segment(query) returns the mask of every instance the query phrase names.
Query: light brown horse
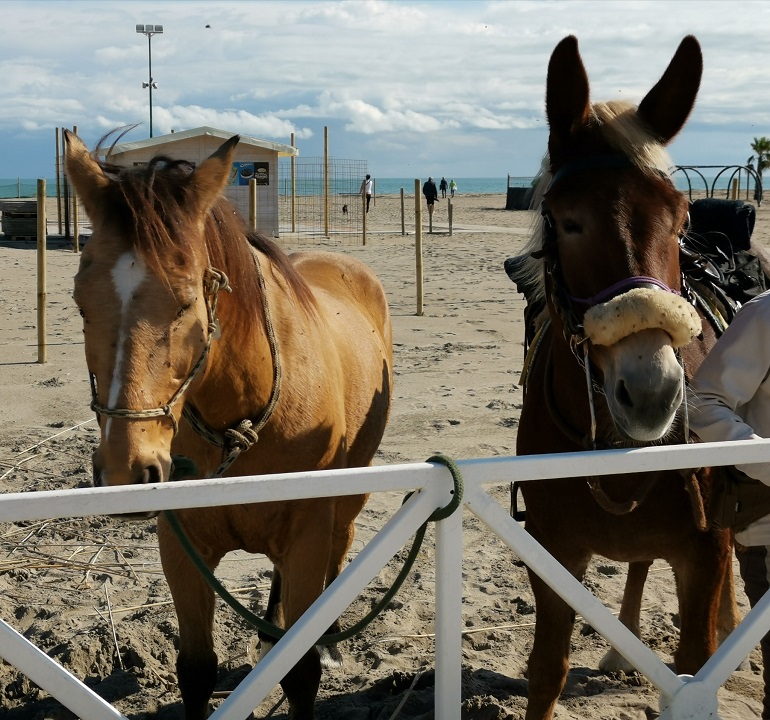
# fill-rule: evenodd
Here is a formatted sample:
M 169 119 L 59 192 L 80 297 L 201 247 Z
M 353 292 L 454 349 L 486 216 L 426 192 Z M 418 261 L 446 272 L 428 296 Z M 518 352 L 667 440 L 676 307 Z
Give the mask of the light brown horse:
M 307 252 L 288 256 L 272 241 L 248 231 L 232 206 L 220 194 L 231 170 L 237 135 L 198 166 L 159 157 L 143 168 L 122 169 L 100 164 L 77 137 L 67 132 L 66 170 L 93 224 L 93 234 L 84 248 L 73 294 L 83 316 L 86 360 L 92 378 L 93 406 L 100 418 L 101 440 L 92 462 L 96 486 L 165 482 L 172 478 L 172 456 L 192 458 L 201 476 L 221 475 L 224 454 L 232 463 L 223 474 L 244 475 L 369 465 L 381 440 L 389 413 L 392 379 L 392 333 L 387 301 L 381 284 L 365 265 L 339 253 Z M 366 501 L 365 495 L 177 511 L 179 521 L 206 564 L 213 570 L 226 553 L 238 549 L 269 556 L 280 579 L 280 607 L 285 627 L 291 626 L 339 572 L 353 538 L 354 520 Z M 161 515 L 157 523 L 162 562 L 173 597 L 179 624 L 178 682 L 188 720 L 204 719 L 216 679 L 217 661 L 212 642 L 214 596 Z M 294 719 L 312 719 L 321 672 L 319 652 L 313 647 L 282 680 Z
M 697 314 L 679 268 L 679 239 L 685 230 L 688 202 L 669 179 L 670 160 L 664 148 L 685 124 L 695 101 L 702 73 L 702 55 L 696 38 L 685 37 L 663 76 L 637 107 L 621 102 L 590 103 L 588 79 L 574 37 L 569 36 L 556 46 L 548 67 L 546 109 L 549 126 L 548 167 L 540 183 L 543 219 L 529 246 L 528 280 L 547 305 L 547 322 L 530 366 L 517 441 L 518 455 L 683 442 L 687 438 L 685 385 L 715 340 L 714 330 Z M 624 601 L 624 621 L 638 631 L 639 599 L 649 561 L 664 557 L 673 567 L 680 605 L 681 631 L 675 662 L 679 673 L 694 673 L 714 651 L 721 594 L 732 597 L 730 540 L 726 531 L 698 529 L 690 499 L 700 490 L 679 471 L 522 483 L 527 530 L 579 579 L 594 554 L 631 563 L 631 586 Z M 535 573 L 529 572 L 536 601 L 536 633 L 529 661 L 529 697 L 526 720 L 550 720 L 566 678 L 574 612 Z M 733 605 L 724 603 L 729 620 L 734 623 Z

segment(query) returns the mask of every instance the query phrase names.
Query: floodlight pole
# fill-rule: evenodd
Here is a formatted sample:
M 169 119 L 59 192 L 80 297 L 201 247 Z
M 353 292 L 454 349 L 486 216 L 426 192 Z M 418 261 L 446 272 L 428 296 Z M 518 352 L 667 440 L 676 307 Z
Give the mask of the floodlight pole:
M 159 25 L 136 25 L 136 32 L 148 36 L 148 59 L 149 81 L 142 83 L 143 88 L 148 88 L 149 96 L 149 137 L 153 138 L 153 121 L 152 98 L 153 89 L 158 88 L 153 79 L 152 72 L 151 47 L 151 40 L 153 35 L 159 34 L 163 34 L 163 26 Z

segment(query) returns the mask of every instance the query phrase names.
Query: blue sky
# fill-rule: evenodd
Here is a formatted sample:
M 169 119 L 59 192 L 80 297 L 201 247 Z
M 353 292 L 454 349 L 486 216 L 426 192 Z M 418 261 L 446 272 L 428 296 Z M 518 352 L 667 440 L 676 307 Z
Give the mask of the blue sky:
M 90 146 L 109 129 L 140 122 L 126 139 L 149 137 L 149 93 L 140 86 L 148 77 L 148 41 L 134 29 L 137 24 L 161 24 L 165 32 L 152 39 L 154 135 L 206 125 L 288 144 L 293 131 L 301 156 L 322 157 L 324 126 L 328 127 L 331 156 L 367 161 L 370 172 L 381 177 L 534 175 L 548 139 L 543 108 L 546 68 L 553 46 L 568 33 L 577 35 L 596 99 L 620 98 L 638 102 L 661 75 L 684 34 L 696 34 L 704 50 L 705 70 L 698 102 L 688 125 L 670 148 L 676 164 L 744 164 L 754 136 L 770 136 L 770 3 L 765 1 L 669 0 L 505 0 L 501 1 L 325 0 L 255 0 L 235 2 L 68 0 L 4 0 L 0 38 L 0 177 L 53 177 L 56 127 L 75 127 Z

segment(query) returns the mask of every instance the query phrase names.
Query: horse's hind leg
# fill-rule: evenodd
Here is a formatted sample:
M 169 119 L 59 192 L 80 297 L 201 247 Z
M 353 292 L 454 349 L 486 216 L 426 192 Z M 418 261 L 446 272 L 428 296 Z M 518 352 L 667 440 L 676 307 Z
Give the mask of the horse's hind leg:
M 265 621 L 270 623 L 279 627 L 283 627 L 283 621 L 281 603 L 281 577 L 277 567 L 274 567 L 268 599 L 264 617 Z M 259 658 L 263 658 L 276 642 L 275 638 L 268 635 L 261 630 L 258 630 L 258 636 L 260 643 Z
M 619 615 L 619 619 L 638 639 L 640 635 L 640 618 L 643 590 L 652 561 L 636 561 L 629 564 L 625 586 Z M 599 662 L 599 669 L 605 672 L 621 672 L 630 673 L 635 670 L 634 666 L 619 653 L 615 648 L 611 647 Z
M 735 593 L 735 586 L 732 565 L 732 559 L 727 565 L 721 591 L 719 610 L 717 629 L 717 643 L 721 644 L 732 632 L 737 627 L 740 622 L 741 618 L 738 608 Z
M 165 520 L 161 515 L 157 528 L 162 565 L 173 599 L 179 627 L 179 651 L 177 659 L 177 672 L 179 688 L 184 707 L 186 720 L 204 720 L 208 715 L 208 704 L 216 683 L 217 671 L 217 657 L 213 648 L 212 630 L 215 604 L 214 594 L 177 540 Z M 217 562 L 205 559 L 212 569 Z

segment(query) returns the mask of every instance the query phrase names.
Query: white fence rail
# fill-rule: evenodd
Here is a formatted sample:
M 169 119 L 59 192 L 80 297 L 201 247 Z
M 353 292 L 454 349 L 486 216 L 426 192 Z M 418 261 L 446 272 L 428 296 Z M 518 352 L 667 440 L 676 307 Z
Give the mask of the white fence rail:
M 48 519 L 391 491 L 418 490 L 354 559 L 312 607 L 284 636 L 211 717 L 217 720 L 243 720 L 351 602 L 436 508 L 448 504 L 453 486 L 448 469 L 442 465 L 420 463 L 355 469 L 193 481 L 139 487 L 66 490 L 0 495 L 0 522 Z M 558 563 L 482 489 L 483 485 L 582 475 L 596 475 L 769 461 L 770 441 L 746 443 L 712 443 L 696 445 L 458 461 L 465 483 L 464 503 L 645 676 L 661 692 L 661 706 L 666 708 L 660 720 L 700 720 L 717 717 L 717 690 L 770 628 L 770 593 L 762 599 L 695 677 L 676 676 L 653 652 L 627 630 L 611 612 Z M 436 717 L 446 720 L 460 719 L 462 608 L 462 535 L 461 512 L 436 524 Z M 124 716 L 0 619 L 0 655 L 84 720 L 117 720 Z

